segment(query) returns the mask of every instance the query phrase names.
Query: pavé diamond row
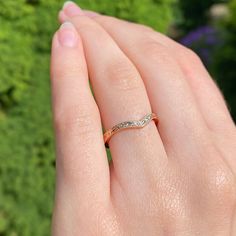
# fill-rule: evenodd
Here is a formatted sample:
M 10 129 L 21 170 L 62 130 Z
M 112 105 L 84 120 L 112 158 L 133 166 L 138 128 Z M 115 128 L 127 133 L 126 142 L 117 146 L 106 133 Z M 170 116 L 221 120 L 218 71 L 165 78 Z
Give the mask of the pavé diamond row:
M 136 121 L 128 121 L 122 122 L 113 127 L 105 132 L 104 135 L 104 141 L 105 145 L 108 149 L 109 146 L 108 143 L 112 136 L 116 133 L 122 130 L 129 129 L 133 129 L 142 128 L 148 124 L 149 122 L 153 120 L 157 126 L 158 122 L 158 120 L 157 116 L 153 113 L 152 113 L 145 116 L 140 120 Z

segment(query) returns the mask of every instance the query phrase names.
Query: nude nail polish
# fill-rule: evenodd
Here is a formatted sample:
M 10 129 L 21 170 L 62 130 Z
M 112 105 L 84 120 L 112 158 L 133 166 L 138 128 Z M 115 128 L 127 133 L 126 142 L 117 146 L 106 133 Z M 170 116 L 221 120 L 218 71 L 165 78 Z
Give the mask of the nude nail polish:
M 75 28 L 71 22 L 66 22 L 62 24 L 59 30 L 58 35 L 59 43 L 62 45 L 60 46 L 71 47 L 75 47 L 77 43 L 78 37 L 77 33 Z
M 80 7 L 78 5 L 71 1 L 66 1 L 68 2 L 65 2 L 63 6 L 63 10 L 67 16 L 72 17 L 78 15 L 84 15 L 84 13 Z

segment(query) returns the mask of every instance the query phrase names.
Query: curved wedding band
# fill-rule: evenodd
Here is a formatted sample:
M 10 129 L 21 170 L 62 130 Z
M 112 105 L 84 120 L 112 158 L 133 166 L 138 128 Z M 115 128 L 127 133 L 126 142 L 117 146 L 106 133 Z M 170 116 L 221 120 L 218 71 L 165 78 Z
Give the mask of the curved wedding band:
M 106 147 L 109 148 L 109 144 L 108 143 L 113 135 L 116 134 L 116 133 L 126 129 L 139 129 L 144 127 L 148 124 L 153 120 L 155 123 L 157 125 L 159 121 L 157 117 L 154 113 L 152 113 L 147 115 L 146 115 L 141 119 L 137 121 L 126 121 L 118 124 L 113 127 L 105 132 L 104 135 L 104 142 Z

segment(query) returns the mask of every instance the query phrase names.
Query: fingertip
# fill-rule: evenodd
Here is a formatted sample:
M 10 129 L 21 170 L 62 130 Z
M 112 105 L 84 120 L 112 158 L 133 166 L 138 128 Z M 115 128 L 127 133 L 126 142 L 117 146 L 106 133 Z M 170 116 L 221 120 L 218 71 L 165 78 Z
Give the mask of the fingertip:
M 72 1 L 68 1 L 64 2 L 62 9 L 64 10 L 67 6 L 71 4 L 76 4 Z
M 65 22 L 68 18 L 67 17 L 63 10 L 61 10 L 60 12 L 59 10 L 58 17 L 58 21 L 61 23 Z
M 70 48 L 77 47 L 80 40 L 79 40 L 80 38 L 74 26 L 71 22 L 65 21 L 67 22 L 62 23 L 60 27 L 55 33 L 52 40 L 52 49 L 54 49 L 60 47 L 66 47 Z
M 78 43 L 78 38 L 79 40 L 78 34 L 73 24 L 72 23 L 67 21 L 68 22 L 64 22 L 60 27 L 58 31 L 58 40 L 61 46 L 66 47 L 76 47 Z
M 70 17 L 76 16 L 79 15 L 84 15 L 84 13 L 82 9 L 75 3 L 71 1 L 66 1 L 68 2 L 64 2 L 66 3 L 64 4 L 62 9 L 65 14 Z

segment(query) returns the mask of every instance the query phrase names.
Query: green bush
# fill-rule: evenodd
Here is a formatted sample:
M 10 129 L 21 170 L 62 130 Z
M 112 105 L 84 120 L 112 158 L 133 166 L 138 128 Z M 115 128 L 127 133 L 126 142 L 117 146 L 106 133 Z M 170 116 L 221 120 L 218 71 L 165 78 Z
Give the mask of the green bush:
M 182 15 L 182 17 L 181 28 L 188 31 L 198 27 L 201 26 L 206 25 L 208 21 L 208 11 L 209 9 L 213 4 L 227 1 L 229 0 L 179 0 L 179 5 Z
M 58 0 L 9 0 L 0 2 L 0 20 L 1 24 L 0 33 L 0 140 L 0 236 L 41 236 L 50 234 L 50 223 L 54 190 L 54 169 L 55 161 L 50 106 L 49 62 L 51 37 L 58 26 L 57 19 L 57 13 L 63 3 Z M 129 20 L 147 24 L 161 31 L 165 31 L 171 21 L 173 0 L 121 0 L 117 1 L 103 0 L 80 0 L 79 3 L 81 7 L 95 10 L 103 13 L 120 17 Z
M 236 123 L 236 84 L 235 80 L 236 74 L 235 68 L 236 58 L 235 59 L 236 50 L 236 0 L 179 0 L 179 6 L 180 18 L 177 23 L 181 34 L 190 33 L 184 36 L 180 41 L 187 46 L 193 49 L 201 58 L 217 82 L 220 88 L 223 92 L 232 114 L 234 120 Z M 230 11 L 230 16 L 226 20 L 210 21 L 208 15 L 210 6 L 217 3 L 224 3 L 226 7 L 229 5 Z M 215 42 L 206 39 L 208 37 L 215 40 Z
M 224 94 L 229 106 L 230 110 L 234 120 L 236 123 L 236 72 L 235 68 L 236 62 L 236 56 L 235 58 L 236 52 L 236 0 L 231 0 L 229 7 L 230 7 L 230 15 L 221 26 L 222 35 L 224 35 L 224 40 L 225 40 L 224 44 L 220 47 L 216 53 L 215 58 L 215 62 L 213 66 L 213 72 L 218 83 Z

